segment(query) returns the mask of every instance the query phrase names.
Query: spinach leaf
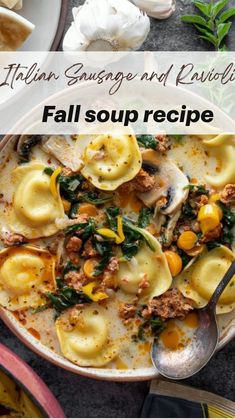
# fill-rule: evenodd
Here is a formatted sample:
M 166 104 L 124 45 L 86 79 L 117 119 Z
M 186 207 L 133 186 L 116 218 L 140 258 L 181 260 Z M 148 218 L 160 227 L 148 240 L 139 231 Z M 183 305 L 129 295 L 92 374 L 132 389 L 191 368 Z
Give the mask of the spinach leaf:
M 182 260 L 183 268 L 190 262 L 191 258 L 188 254 L 187 256 L 187 252 L 186 254 L 182 249 L 178 248 L 177 251 Z
M 70 226 L 65 230 L 65 234 L 68 235 L 75 233 L 79 233 L 79 237 L 84 241 L 91 237 L 95 232 L 95 222 L 93 219 L 89 219 L 88 222 L 85 223 L 81 223 Z
M 152 333 L 154 337 L 158 337 L 163 331 L 166 327 L 166 322 L 165 322 L 158 317 L 154 317 L 150 319 L 150 325 Z
M 92 275 L 96 277 L 102 274 L 106 268 L 112 256 L 111 254 L 106 254 L 108 255 L 104 255 L 100 261 L 96 266 Z
M 166 322 L 160 319 L 159 317 L 155 316 L 150 319 L 145 321 L 139 326 L 138 331 L 137 338 L 142 341 L 146 340 L 145 339 L 145 331 L 150 328 L 152 335 L 156 338 L 165 330 L 166 326 Z
M 112 200 L 113 199 L 113 195 L 95 192 L 93 191 L 89 191 L 91 192 L 87 192 L 80 195 L 79 199 L 82 201 L 96 205 L 101 205 L 106 203 Z
M 77 218 L 79 206 L 80 206 L 80 202 L 75 202 L 77 203 L 74 203 L 71 207 L 69 214 L 69 218 L 73 219 Z
M 46 294 L 51 303 L 53 308 L 59 313 L 60 313 L 69 308 L 73 306 L 78 304 L 91 303 L 92 301 L 88 296 L 81 292 L 78 292 L 74 289 L 66 286 L 61 289 L 60 289 L 55 293 L 48 293 Z
M 151 148 L 150 149 L 156 150 L 157 142 L 157 141 L 153 135 L 138 135 L 136 136 L 139 146 L 147 149 Z
M 98 276 L 102 274 L 106 268 L 110 260 L 113 255 L 113 245 L 112 241 L 102 238 L 100 241 L 95 235 L 92 241 L 92 243 L 94 247 L 97 251 L 102 257 L 100 261 L 96 266 L 93 274 L 94 276 Z
M 187 185 L 184 189 L 189 189 L 189 191 L 195 193 L 197 195 L 207 195 L 208 197 L 209 193 L 209 190 L 206 189 L 204 185 L 198 185 L 191 184 Z
M 111 230 L 116 231 L 117 229 L 117 219 L 116 219 L 119 214 L 119 208 L 115 207 L 110 207 L 105 210 L 108 224 Z
M 149 208 L 142 208 L 139 215 L 138 222 L 138 227 L 144 228 L 150 224 L 150 220 L 152 215 L 153 215 L 153 210 Z
M 121 247 L 123 255 L 126 260 L 129 260 L 137 254 L 140 248 L 143 243 L 144 240 L 153 252 L 156 250 L 156 245 L 154 240 L 153 240 L 151 235 L 145 230 L 135 225 L 134 225 L 133 221 L 126 217 L 123 217 L 123 228 L 125 236 L 125 240 Z
M 143 239 L 139 233 L 130 228 L 124 222 L 123 228 L 125 236 L 125 240 L 121 247 L 123 255 L 126 260 L 131 260 L 138 252 L 143 242 Z
M 121 246 L 123 255 L 126 260 L 130 260 L 137 254 L 139 250 L 141 245 L 141 241 L 139 240 L 134 241 L 130 238 L 126 238 L 126 239 L 123 245 Z
M 234 243 L 235 238 L 234 234 L 233 229 L 235 225 L 235 212 L 231 210 L 231 209 L 227 207 L 220 201 L 218 201 L 218 204 L 222 210 L 223 214 L 222 222 L 223 226 L 223 233 L 221 239 L 221 243 L 230 246 Z
M 62 289 L 65 285 L 63 278 L 59 277 L 57 277 L 56 280 L 56 284 L 58 289 Z
M 140 235 L 145 241 L 152 251 L 156 251 L 156 245 L 155 241 L 150 233 L 149 233 L 144 229 L 134 225 L 132 221 L 126 217 L 123 217 L 123 221 L 124 231 L 130 232 L 130 230 L 135 233 Z
M 76 174 L 71 176 L 66 176 L 60 175 L 58 176 L 58 180 L 60 187 L 60 192 L 62 197 L 71 202 L 73 202 L 77 201 L 77 195 L 80 188 L 84 180 L 83 176 L 80 174 Z
M 228 228 L 232 228 L 235 224 L 235 212 L 231 210 L 231 209 L 227 207 L 220 201 L 218 201 L 218 205 L 219 205 L 223 212 L 223 216 L 222 221 Z
M 51 176 L 53 173 L 55 169 L 51 167 L 46 167 L 43 171 L 43 173 L 49 176 Z
M 182 213 L 185 217 L 185 218 L 189 219 L 193 219 L 196 218 L 196 213 L 195 211 L 187 201 L 183 206 L 182 209 Z

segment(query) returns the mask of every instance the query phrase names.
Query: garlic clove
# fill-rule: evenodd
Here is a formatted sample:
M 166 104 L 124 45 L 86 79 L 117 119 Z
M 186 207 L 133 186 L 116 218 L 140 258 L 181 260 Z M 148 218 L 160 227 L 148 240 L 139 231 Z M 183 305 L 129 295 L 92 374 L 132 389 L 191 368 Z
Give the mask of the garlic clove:
M 134 4 L 142 10 L 147 13 L 147 15 L 157 19 L 166 19 L 171 16 L 171 15 L 175 10 L 175 0 L 131 0 Z
M 83 6 L 73 9 L 73 15 L 74 21 L 66 34 L 63 43 L 63 49 L 66 51 L 125 51 L 138 49 L 146 39 L 150 29 L 150 22 L 148 16 L 142 12 L 133 4 L 127 0 L 86 0 Z

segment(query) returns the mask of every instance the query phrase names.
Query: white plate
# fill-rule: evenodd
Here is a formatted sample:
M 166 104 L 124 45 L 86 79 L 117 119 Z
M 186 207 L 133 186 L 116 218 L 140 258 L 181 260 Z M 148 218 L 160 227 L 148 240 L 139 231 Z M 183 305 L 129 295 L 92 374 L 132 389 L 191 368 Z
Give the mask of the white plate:
M 62 0 L 24 0 L 23 7 L 18 13 L 30 21 L 35 25 L 35 29 L 31 35 L 28 39 L 23 45 L 21 49 L 23 51 L 49 51 L 53 44 L 57 31 L 60 21 L 61 10 L 62 4 Z
M 24 44 L 22 46 L 20 50 L 23 51 L 45 51 L 45 52 L 58 49 L 63 33 L 66 19 L 68 4 L 68 0 L 24 0 L 22 9 L 16 12 L 31 22 L 35 25 L 35 29 Z M 25 89 L 21 86 L 13 90 L 9 89 L 6 89 L 1 92 L 0 103 L 3 107 L 10 105 L 9 100 Z M 45 61 L 47 57 L 45 53 L 45 59 L 37 63 L 41 66 Z

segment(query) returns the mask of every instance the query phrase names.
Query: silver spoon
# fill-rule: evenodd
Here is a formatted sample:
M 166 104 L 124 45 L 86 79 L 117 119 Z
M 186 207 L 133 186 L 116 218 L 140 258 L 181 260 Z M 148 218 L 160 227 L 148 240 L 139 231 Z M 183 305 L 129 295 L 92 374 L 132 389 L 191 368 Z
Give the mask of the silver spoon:
M 223 278 L 214 292 L 206 307 L 194 311 L 198 316 L 198 326 L 193 337 L 188 344 L 186 344 L 184 348 L 179 350 L 171 350 L 167 349 L 156 341 L 153 343 L 151 355 L 153 364 L 161 375 L 169 379 L 178 380 L 190 377 L 198 372 L 209 362 L 215 351 L 218 343 L 219 335 L 219 331 L 216 318 L 216 305 L 221 295 L 235 273 L 235 261 L 233 261 Z

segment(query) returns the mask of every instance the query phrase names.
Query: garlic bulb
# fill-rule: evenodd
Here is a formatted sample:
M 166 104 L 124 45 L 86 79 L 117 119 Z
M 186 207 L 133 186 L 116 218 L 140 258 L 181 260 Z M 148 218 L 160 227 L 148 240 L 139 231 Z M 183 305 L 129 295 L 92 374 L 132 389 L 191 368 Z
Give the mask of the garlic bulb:
M 10 9 L 14 9 L 18 10 L 22 8 L 22 6 L 23 0 L 0 0 L 0 6 L 2 6 L 6 7 Z
M 145 40 L 150 30 L 150 22 L 148 16 L 142 12 L 133 4 L 127 0 L 86 0 L 83 6 L 73 9 L 73 13 L 74 21 L 71 25 L 66 34 L 63 43 L 63 47 L 64 51 L 121 51 L 134 50 L 139 48 Z
M 157 19 L 165 19 L 169 17 L 175 10 L 175 0 L 131 0 L 132 2 L 142 10 L 147 13 L 147 15 Z

